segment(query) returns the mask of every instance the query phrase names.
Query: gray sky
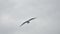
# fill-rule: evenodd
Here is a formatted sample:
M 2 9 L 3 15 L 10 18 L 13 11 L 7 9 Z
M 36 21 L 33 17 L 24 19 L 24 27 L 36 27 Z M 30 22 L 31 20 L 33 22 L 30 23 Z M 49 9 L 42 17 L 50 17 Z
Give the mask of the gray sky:
M 0 34 L 60 34 L 60 26 L 59 28 L 60 24 L 60 0 L 0 0 Z M 21 25 L 22 23 L 32 17 L 38 17 L 34 20 L 30 22 L 32 23 L 29 24 L 25 24 L 23 27 L 19 27 L 20 23 Z

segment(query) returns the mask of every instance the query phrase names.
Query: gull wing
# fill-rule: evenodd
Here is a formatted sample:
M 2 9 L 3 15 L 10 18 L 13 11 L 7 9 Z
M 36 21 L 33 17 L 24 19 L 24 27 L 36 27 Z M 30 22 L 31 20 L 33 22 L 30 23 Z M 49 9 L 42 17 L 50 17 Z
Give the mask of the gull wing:
M 22 26 L 27 22 L 25 22 L 20 25 L 21 26 Z
M 36 18 L 32 18 L 27 21 L 30 21 L 34 19 Z

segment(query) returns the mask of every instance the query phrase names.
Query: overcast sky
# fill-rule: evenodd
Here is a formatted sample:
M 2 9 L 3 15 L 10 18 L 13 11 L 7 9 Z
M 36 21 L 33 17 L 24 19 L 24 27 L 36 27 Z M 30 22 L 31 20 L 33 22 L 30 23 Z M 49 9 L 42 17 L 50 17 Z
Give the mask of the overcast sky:
M 60 34 L 60 0 L 0 0 L 0 34 Z M 25 26 L 19 27 L 20 23 L 21 24 L 25 21 L 33 17 L 38 17 L 36 19 L 32 21 L 28 24 L 23 25 Z

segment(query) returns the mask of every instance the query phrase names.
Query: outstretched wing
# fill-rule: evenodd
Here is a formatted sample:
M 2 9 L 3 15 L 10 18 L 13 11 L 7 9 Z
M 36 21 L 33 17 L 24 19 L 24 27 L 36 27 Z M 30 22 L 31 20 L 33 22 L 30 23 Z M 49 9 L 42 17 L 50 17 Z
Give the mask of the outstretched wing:
M 32 18 L 27 21 L 30 21 L 34 19 L 36 18 Z
M 22 26 L 27 22 L 25 22 L 20 25 L 21 26 Z

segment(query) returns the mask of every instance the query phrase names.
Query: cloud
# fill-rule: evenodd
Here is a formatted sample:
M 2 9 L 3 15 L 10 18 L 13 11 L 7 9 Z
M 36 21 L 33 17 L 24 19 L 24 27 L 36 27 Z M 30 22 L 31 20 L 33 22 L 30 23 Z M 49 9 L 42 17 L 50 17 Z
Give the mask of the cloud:
M 56 0 L 7 0 L 9 1 L 5 0 L 0 0 L 0 8 L 1 6 L 0 11 L 0 33 L 2 34 L 59 34 L 59 30 L 60 26 L 59 28 L 60 24 L 59 26 L 60 20 L 59 22 L 60 18 L 60 11 L 59 13 L 60 9 L 59 11 L 60 5 L 59 7 L 60 3 L 59 5 L 60 2 Z M 26 24 L 22 27 L 19 27 L 19 26 L 21 23 L 31 17 L 37 17 L 37 19 L 33 21 L 32 20 L 30 24 Z M 17 16 L 17 17 L 16 18 L 16 16 Z M 5 33 L 3 33 L 3 32 L 4 32 Z
M 16 18 L 14 16 L 7 14 L 2 14 L 0 17 L 0 31 L 1 29 L 0 33 L 2 34 L 3 32 L 7 34 L 7 33 L 12 32 L 16 30 Z

